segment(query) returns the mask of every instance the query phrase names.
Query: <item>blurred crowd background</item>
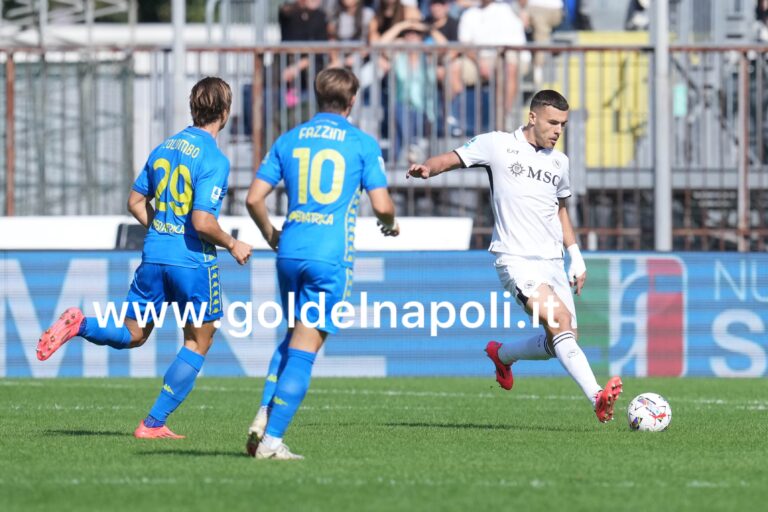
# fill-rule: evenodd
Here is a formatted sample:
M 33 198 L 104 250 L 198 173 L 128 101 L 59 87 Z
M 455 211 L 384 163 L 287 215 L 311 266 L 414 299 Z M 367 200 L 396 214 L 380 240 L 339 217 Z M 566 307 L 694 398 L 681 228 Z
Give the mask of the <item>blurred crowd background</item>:
M 653 249 L 657 213 L 654 208 L 656 152 L 656 25 L 652 0 L 231 0 L 151 1 L 129 0 L 4 0 L 0 22 L 0 70 L 3 189 L 0 207 L 6 215 L 98 215 L 122 213 L 125 193 L 152 146 L 180 127 L 177 106 L 200 75 L 220 75 L 232 84 L 235 95 L 232 122 L 219 141 L 233 165 L 228 215 L 245 215 L 243 198 L 256 166 L 275 137 L 316 113 L 311 84 L 316 73 L 328 66 L 347 66 L 361 78 L 361 93 L 351 118 L 380 141 L 399 211 L 406 215 L 471 217 L 474 222 L 472 247 L 484 248 L 493 228 L 485 170 L 469 169 L 429 183 L 405 184 L 404 168 L 428 155 L 457 147 L 473 135 L 490 130 L 512 130 L 525 122 L 529 97 L 542 87 L 560 90 L 572 104 L 569 127 L 558 148 L 570 155 L 574 193 L 571 208 L 583 245 L 589 249 Z M 668 128 L 673 249 L 681 250 L 764 250 L 768 241 L 768 96 L 765 91 L 768 32 L 768 0 L 668 0 L 669 55 Z M 272 211 L 284 214 L 285 197 L 276 193 Z M 182 29 L 172 18 L 181 3 L 183 7 Z

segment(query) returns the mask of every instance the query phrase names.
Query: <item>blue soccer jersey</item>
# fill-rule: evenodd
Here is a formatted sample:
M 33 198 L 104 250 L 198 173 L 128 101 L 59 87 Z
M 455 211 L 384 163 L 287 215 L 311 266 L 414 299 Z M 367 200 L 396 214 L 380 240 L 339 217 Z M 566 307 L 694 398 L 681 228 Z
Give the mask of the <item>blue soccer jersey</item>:
M 211 134 L 199 128 L 191 126 L 166 140 L 151 153 L 146 164 L 133 185 L 133 190 L 155 199 L 155 215 L 144 241 L 143 262 L 172 265 L 193 268 L 202 264 L 211 265 L 216 262 L 216 249 L 214 245 L 200 239 L 192 224 L 192 210 L 206 211 L 218 218 L 223 199 L 226 195 L 229 171 L 229 161 L 218 148 Z
M 261 164 L 256 177 L 275 186 L 283 179 L 288 197 L 288 211 L 279 242 L 278 257 L 320 261 L 352 267 L 354 260 L 354 232 L 360 195 L 362 190 L 368 191 L 387 186 L 385 170 L 380 148 L 374 139 L 352 125 L 342 116 L 330 113 L 319 113 L 312 119 L 279 137 Z

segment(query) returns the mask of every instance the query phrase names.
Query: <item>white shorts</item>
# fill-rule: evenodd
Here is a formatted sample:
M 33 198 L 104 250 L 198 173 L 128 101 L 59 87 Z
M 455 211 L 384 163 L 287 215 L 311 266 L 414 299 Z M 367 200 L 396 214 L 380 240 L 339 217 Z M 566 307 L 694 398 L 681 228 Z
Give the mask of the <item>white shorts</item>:
M 536 259 L 504 254 L 496 254 L 495 267 L 502 285 L 504 289 L 512 294 L 520 305 L 524 306 L 528 298 L 543 284 L 551 286 L 561 303 L 563 303 L 571 314 L 573 328 L 577 327 L 576 313 L 571 288 L 568 282 L 563 259 Z

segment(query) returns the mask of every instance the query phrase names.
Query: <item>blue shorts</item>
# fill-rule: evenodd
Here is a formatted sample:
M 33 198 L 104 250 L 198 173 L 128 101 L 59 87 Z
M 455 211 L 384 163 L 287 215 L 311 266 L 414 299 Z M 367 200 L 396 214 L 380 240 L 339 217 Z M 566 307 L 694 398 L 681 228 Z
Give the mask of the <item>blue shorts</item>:
M 295 302 L 294 311 L 294 317 L 297 321 L 301 321 L 301 310 L 303 305 L 311 301 L 319 304 L 321 291 L 325 293 L 325 321 L 316 327 L 318 330 L 332 334 L 339 330 L 332 321 L 332 309 L 335 304 L 349 298 L 352 282 L 353 269 L 345 266 L 318 261 L 278 258 L 277 263 L 278 277 L 284 316 L 287 321 L 289 312 L 289 293 L 293 292 Z M 314 323 L 320 321 L 318 308 L 309 307 L 306 316 L 308 321 Z
M 203 307 L 203 303 L 207 303 L 203 322 L 209 322 L 222 318 L 223 314 L 218 265 L 207 266 L 201 265 L 196 268 L 191 268 L 162 264 L 142 262 L 136 271 L 126 299 L 128 303 L 126 317 L 137 320 L 133 304 L 135 302 L 143 319 L 148 317 L 148 323 L 152 323 L 151 315 L 145 316 L 145 310 L 148 303 L 153 303 L 156 313 L 160 313 L 163 302 L 177 303 L 179 314 L 183 316 L 188 303 L 194 310 L 194 315 L 198 315 Z M 166 315 L 168 321 L 176 321 L 170 303 Z M 187 315 L 187 323 L 193 323 L 192 315 Z

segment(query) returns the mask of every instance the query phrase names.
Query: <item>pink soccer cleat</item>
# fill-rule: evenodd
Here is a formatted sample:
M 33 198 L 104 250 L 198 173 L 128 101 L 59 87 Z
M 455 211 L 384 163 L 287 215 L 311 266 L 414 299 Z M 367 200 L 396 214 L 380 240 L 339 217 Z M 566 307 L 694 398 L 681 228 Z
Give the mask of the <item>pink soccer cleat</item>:
M 495 341 L 489 341 L 485 349 L 487 356 L 491 359 L 495 366 L 496 372 L 496 380 L 503 389 L 507 390 L 511 390 L 513 386 L 514 380 L 511 370 L 511 364 L 504 364 L 500 359 L 498 355 L 498 351 L 502 344 Z
M 77 307 L 71 307 L 64 311 L 60 317 L 43 333 L 38 342 L 36 356 L 41 361 L 45 361 L 66 342 L 76 335 L 83 320 L 84 316 L 83 312 Z
M 603 390 L 596 392 L 595 413 L 599 421 L 604 423 L 613 419 L 614 407 L 618 398 L 622 392 L 623 384 L 619 377 L 612 377 L 608 382 Z
M 178 435 L 172 432 L 168 427 L 164 425 L 160 427 L 151 428 L 145 426 L 143 419 L 134 432 L 134 437 L 138 439 L 158 439 L 162 438 L 169 439 L 184 439 L 185 436 Z

